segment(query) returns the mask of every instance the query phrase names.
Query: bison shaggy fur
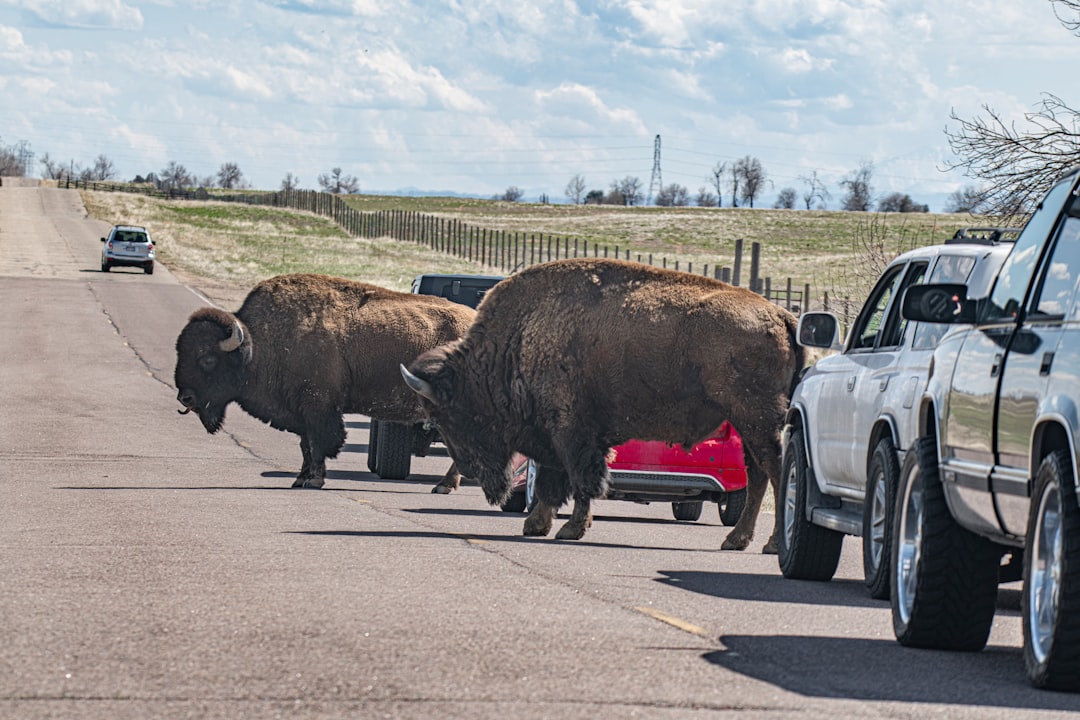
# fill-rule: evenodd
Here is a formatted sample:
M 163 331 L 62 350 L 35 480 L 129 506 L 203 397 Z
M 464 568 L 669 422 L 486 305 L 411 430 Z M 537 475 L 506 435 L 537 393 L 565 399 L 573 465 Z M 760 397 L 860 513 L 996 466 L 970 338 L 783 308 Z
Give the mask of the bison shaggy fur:
M 573 259 L 537 265 L 506 279 L 487 294 L 468 333 L 460 341 L 426 352 L 401 370 L 408 384 L 424 398 L 424 406 L 464 475 L 479 481 L 489 502 L 499 504 L 510 493 L 510 460 L 517 451 L 538 462 L 537 504 L 525 522 L 525 535 L 547 535 L 559 507 L 573 497 L 575 510 L 556 537 L 577 540 L 591 523 L 590 502 L 605 495 L 609 477 L 605 458 L 611 448 L 631 439 L 659 440 L 691 447 L 730 419 L 742 436 L 748 469 L 748 500 L 744 513 L 723 544 L 724 549 L 744 549 L 751 540 L 765 490 L 771 480 L 775 494 L 780 471 L 782 426 L 791 391 L 804 364 L 803 349 L 795 343 L 796 317 L 749 290 L 699 276 L 619 260 Z M 775 552 L 775 529 L 765 551 Z
M 323 275 L 297 274 L 274 277 L 255 285 L 236 314 L 208 306 L 195 311 L 177 339 L 175 382 L 184 412 L 194 411 L 210 434 L 222 428 L 227 406 L 234 402 L 251 415 L 273 427 L 299 435 L 303 462 L 293 487 L 323 487 L 326 458 L 335 458 L 346 441 L 343 413 L 361 413 L 382 421 L 412 424 L 425 420 L 419 399 L 401 383 L 399 365 L 436 346 L 462 337 L 476 315 L 473 309 L 435 297 L 398 292 L 373 285 Z

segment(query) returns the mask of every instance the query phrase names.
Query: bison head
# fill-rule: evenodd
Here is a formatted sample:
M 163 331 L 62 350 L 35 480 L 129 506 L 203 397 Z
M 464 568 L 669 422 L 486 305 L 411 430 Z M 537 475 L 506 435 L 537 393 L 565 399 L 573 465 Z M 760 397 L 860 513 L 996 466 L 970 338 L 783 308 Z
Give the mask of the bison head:
M 422 354 L 409 367 L 401 366 L 401 371 L 407 385 L 421 397 L 425 414 L 436 428 L 461 474 L 478 482 L 484 491 L 488 501 L 494 505 L 503 503 L 510 492 L 511 480 L 511 451 L 506 445 L 497 424 L 499 415 L 482 394 L 472 393 L 458 379 L 458 372 L 447 359 L 458 343 L 451 343 Z
M 193 313 L 176 341 L 177 359 L 174 379 L 178 392 L 177 398 L 184 407 L 183 413 L 195 411 L 208 432 L 215 433 L 222 427 L 227 405 L 239 397 L 244 380 L 246 368 L 251 359 L 251 339 L 244 325 L 233 314 L 214 308 L 202 308 Z

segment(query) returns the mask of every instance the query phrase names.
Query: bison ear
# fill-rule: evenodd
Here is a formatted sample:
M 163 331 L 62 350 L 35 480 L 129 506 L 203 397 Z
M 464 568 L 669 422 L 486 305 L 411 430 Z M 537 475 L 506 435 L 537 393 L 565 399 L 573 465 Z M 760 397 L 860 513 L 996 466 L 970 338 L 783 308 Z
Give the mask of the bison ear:
M 412 391 L 434 403 L 437 403 L 434 390 L 429 382 L 418 377 L 412 373 L 401 363 L 400 369 L 405 382 Z

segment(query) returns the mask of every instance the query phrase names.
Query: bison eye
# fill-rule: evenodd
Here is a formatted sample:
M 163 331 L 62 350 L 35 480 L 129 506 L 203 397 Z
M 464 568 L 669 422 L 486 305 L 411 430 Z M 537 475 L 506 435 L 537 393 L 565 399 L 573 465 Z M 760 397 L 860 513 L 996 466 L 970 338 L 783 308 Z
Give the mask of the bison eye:
M 216 355 L 206 355 L 199 358 L 198 362 L 200 366 L 204 371 L 209 372 L 213 371 L 216 367 L 218 360 Z

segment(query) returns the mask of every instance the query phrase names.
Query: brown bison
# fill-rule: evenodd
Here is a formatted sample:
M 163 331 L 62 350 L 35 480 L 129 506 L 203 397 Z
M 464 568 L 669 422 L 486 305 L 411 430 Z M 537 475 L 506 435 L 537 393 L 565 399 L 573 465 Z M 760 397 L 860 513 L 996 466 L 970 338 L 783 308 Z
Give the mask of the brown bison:
M 401 383 L 399 365 L 436 346 L 460 338 L 475 318 L 475 310 L 440 298 L 397 292 L 373 285 L 320 275 L 298 274 L 275 277 L 255 285 L 236 314 L 209 307 L 195 311 L 177 339 L 175 382 L 184 413 L 194 411 L 210 434 L 221 429 L 227 405 L 234 402 L 251 415 L 278 429 L 299 434 L 303 462 L 293 487 L 321 488 L 325 480 L 325 459 L 336 457 L 347 438 L 342 413 L 362 413 L 380 421 L 411 424 L 425 420 L 419 399 Z M 453 466 L 447 476 L 457 474 Z
M 424 399 L 424 407 L 465 477 L 476 478 L 492 505 L 504 502 L 510 487 L 509 464 L 515 450 L 539 463 L 536 506 L 525 522 L 524 535 L 547 535 L 560 506 L 573 497 L 574 511 L 556 538 L 580 539 L 591 522 L 590 502 L 605 495 L 608 473 L 605 457 L 612 447 L 634 438 L 672 442 L 689 448 L 729 419 L 742 435 L 748 468 L 748 502 L 740 519 L 722 545 L 723 549 L 743 549 L 749 544 L 765 490 L 771 479 L 775 495 L 781 460 L 781 432 L 789 397 L 804 362 L 803 351 L 795 342 L 796 318 L 755 293 L 708 278 L 617 260 L 575 259 L 537 265 L 503 281 L 487 294 L 469 331 L 461 340 L 424 353 L 401 371 L 408 385 Z M 776 529 L 765 551 L 775 551 Z

